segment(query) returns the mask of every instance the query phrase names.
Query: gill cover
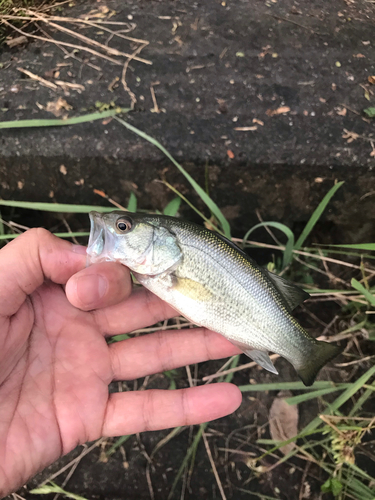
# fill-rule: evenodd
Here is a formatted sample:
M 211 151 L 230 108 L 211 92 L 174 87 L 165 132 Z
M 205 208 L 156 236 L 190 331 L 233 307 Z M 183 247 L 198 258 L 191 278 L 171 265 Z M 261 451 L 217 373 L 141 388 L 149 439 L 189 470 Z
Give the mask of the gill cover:
M 182 259 L 182 253 L 176 238 L 168 229 L 149 224 L 152 229 L 152 240 L 149 246 L 135 265 L 131 269 L 138 274 L 142 274 L 150 276 L 155 276 L 167 271 L 170 271 L 176 268 Z

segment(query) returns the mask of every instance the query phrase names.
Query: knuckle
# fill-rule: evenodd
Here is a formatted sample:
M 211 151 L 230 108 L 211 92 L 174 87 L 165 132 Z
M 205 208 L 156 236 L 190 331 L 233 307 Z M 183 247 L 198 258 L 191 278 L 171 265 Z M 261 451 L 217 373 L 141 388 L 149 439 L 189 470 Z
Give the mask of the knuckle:
M 154 409 L 154 393 L 151 391 L 146 391 L 143 393 L 144 395 L 142 411 L 143 427 L 145 431 L 149 431 L 153 430 L 153 415 L 155 414 Z
M 181 394 L 181 408 L 183 425 L 185 426 L 189 425 L 190 417 L 190 413 L 188 401 L 188 392 L 184 389 Z
M 156 332 L 156 337 L 158 346 L 157 350 L 162 370 L 163 371 L 171 370 L 170 369 L 175 366 L 174 359 L 174 355 L 172 347 L 170 342 L 168 338 L 166 338 L 164 331 Z

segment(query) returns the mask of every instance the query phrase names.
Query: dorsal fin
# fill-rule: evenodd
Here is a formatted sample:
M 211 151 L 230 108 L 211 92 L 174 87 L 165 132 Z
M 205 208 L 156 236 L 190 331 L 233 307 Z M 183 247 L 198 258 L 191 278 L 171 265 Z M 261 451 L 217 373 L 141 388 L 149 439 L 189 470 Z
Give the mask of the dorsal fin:
M 282 277 L 270 272 L 265 269 L 264 271 L 285 300 L 290 312 L 303 302 L 308 299 L 310 295 L 299 287 Z

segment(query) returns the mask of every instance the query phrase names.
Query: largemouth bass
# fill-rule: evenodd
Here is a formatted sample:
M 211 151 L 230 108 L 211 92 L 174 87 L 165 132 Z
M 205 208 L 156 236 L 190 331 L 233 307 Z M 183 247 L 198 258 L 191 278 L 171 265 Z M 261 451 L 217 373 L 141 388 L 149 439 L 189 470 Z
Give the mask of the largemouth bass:
M 90 212 L 91 228 L 87 252 L 89 263 L 104 261 L 117 261 L 128 267 L 140 283 L 194 323 L 220 333 L 265 369 L 278 374 L 269 356 L 269 351 L 279 354 L 291 363 L 306 386 L 312 385 L 319 370 L 342 350 L 339 346 L 316 340 L 307 333 L 291 314 L 292 310 L 309 296 L 306 292 L 283 278 L 260 267 L 242 250 L 223 236 L 190 222 L 167 216 L 114 211 L 106 214 Z

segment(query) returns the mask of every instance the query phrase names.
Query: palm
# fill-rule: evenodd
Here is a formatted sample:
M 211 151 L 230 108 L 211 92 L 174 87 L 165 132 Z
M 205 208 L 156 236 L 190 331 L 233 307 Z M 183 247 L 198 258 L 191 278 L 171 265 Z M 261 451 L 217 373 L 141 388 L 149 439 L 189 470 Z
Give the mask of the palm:
M 12 379 L 12 386 L 18 395 L 15 406 L 9 409 L 8 420 L 13 413 L 14 419 L 8 431 L 8 449 L 0 449 L 0 457 L 7 457 L 6 461 L 0 458 L 0 463 L 5 464 L 5 475 L 13 474 L 21 466 L 19 473 L 27 477 L 34 471 L 44 467 L 80 443 L 98 438 L 101 434 L 108 397 L 108 385 L 113 377 L 107 344 L 95 324 L 92 313 L 77 310 L 69 303 L 60 285 L 46 284 L 31 296 L 33 324 L 27 347 L 22 356 L 11 369 L 15 375 Z M 27 449 L 22 452 L 32 460 L 27 465 L 28 470 L 24 470 L 25 464 L 20 463 L 20 448 L 23 443 L 27 443 Z M 8 391 L 8 384 L 4 384 L 0 389 L 0 401 L 5 398 L 4 392 Z M 45 439 L 48 432 L 48 447 Z M 24 323 L 30 323 L 28 318 Z M 0 359 L 0 366 L 4 365 Z

